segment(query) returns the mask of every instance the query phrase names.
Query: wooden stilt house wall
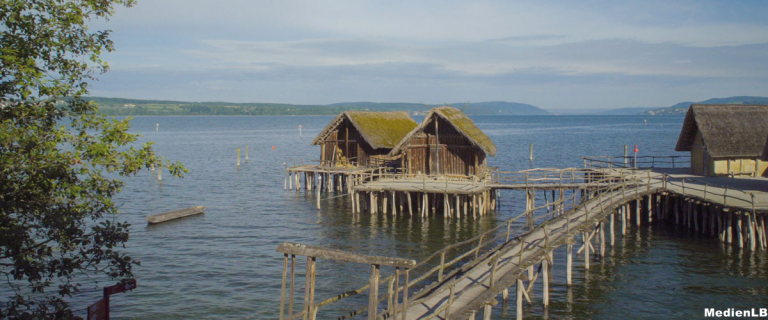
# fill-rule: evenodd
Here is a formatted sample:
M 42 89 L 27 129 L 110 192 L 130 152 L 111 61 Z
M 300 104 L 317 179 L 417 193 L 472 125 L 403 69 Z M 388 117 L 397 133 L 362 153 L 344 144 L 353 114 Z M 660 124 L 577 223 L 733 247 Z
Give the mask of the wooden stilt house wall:
M 768 143 L 768 105 L 712 105 L 694 104 L 688 109 L 675 150 L 680 151 L 690 151 L 691 157 L 691 173 L 710 176 L 733 175 L 768 176 L 768 163 L 765 150 Z
M 487 170 L 487 156 L 495 156 L 496 148 L 493 142 L 460 110 L 450 107 L 439 107 L 431 110 L 420 125 L 412 131 L 390 152 L 390 156 L 400 156 L 404 173 L 411 174 L 443 175 L 470 178 L 481 174 Z
M 367 112 L 347 111 L 334 118 L 314 140 L 311 145 L 321 145 L 321 165 L 328 166 L 373 167 L 395 162 L 388 152 L 409 132 L 416 127 L 417 123 L 404 112 Z

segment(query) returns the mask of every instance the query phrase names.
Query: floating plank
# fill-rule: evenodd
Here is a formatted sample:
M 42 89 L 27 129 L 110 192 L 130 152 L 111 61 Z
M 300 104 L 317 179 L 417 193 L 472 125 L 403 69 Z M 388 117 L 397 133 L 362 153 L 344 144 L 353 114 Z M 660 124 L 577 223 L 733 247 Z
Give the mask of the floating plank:
M 189 208 L 182 209 L 164 213 L 154 215 L 150 215 L 146 217 L 146 221 L 150 224 L 156 224 L 182 218 L 199 214 L 203 213 L 205 208 L 204 206 L 197 206 Z

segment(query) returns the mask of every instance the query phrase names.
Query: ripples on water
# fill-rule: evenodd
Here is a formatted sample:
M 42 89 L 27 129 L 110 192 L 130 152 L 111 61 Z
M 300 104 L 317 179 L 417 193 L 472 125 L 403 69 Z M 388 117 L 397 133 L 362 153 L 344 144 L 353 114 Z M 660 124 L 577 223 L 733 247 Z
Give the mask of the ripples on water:
M 183 162 L 190 172 L 184 179 L 172 179 L 166 174 L 161 184 L 149 170 L 129 179 L 116 201 L 123 204 L 119 217 L 133 224 L 128 252 L 143 263 L 135 269 L 139 289 L 112 298 L 113 316 L 125 319 L 172 319 L 277 318 L 283 255 L 274 251 L 279 243 L 289 241 L 328 247 L 360 253 L 420 259 L 451 243 L 467 239 L 522 211 L 524 195 L 514 192 L 502 192 L 502 211 L 480 219 L 443 220 L 440 216 L 426 220 L 363 215 L 353 216 L 346 198 L 326 199 L 318 212 L 313 195 L 283 190 L 283 166 L 319 157 L 319 147 L 309 146 L 313 137 L 333 118 L 324 116 L 308 117 L 140 117 L 133 120 L 134 128 L 145 136 L 140 141 L 155 141 L 157 154 Z M 768 282 L 766 255 L 721 246 L 716 240 L 695 237 L 669 228 L 647 227 L 631 232 L 607 252 L 606 260 L 592 263 L 592 270 L 584 274 L 580 257 L 574 259 L 574 287 L 565 290 L 564 249 L 556 250 L 551 305 L 546 314 L 540 304 L 540 284 L 536 284 L 535 306 L 526 306 L 525 316 L 563 318 L 703 318 L 703 307 L 766 307 Z M 520 170 L 532 167 L 582 167 L 581 155 L 621 155 L 624 145 L 638 144 L 640 155 L 668 155 L 673 153 L 683 117 L 648 117 L 648 126 L 643 125 L 644 117 L 544 116 L 505 116 L 472 118 L 498 146 L 497 157 L 490 159 L 490 165 L 506 170 Z M 317 301 L 346 290 L 357 288 L 368 282 L 368 266 L 322 260 L 317 263 Z M 205 214 L 155 226 L 146 226 L 144 216 L 197 205 L 207 206 Z M 320 318 L 339 315 L 365 303 L 365 295 L 320 312 Z M 72 302 L 81 309 L 98 299 L 101 290 L 89 286 Z M 297 265 L 297 296 L 303 296 L 303 260 Z M 495 307 L 495 317 L 514 318 L 513 305 L 507 312 Z M 528 143 L 534 143 L 535 161 L 528 162 Z M 236 167 L 236 148 L 243 150 L 242 166 Z M 245 144 L 250 145 L 250 161 L 244 162 Z M 300 123 L 303 128 L 303 138 L 297 134 Z

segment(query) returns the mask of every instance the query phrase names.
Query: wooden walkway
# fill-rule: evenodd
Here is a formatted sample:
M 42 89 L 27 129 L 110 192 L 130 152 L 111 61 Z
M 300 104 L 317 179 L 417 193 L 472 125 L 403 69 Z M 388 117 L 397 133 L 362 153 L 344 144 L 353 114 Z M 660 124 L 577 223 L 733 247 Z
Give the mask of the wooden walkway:
M 619 192 L 608 193 L 563 214 L 538 225 L 535 229 L 518 236 L 499 246 L 496 250 L 486 253 L 486 258 L 475 262 L 471 268 L 450 278 L 446 278 L 437 286 L 431 289 L 421 298 L 415 301 L 404 311 L 407 319 L 444 319 L 449 318 L 466 319 L 508 288 L 514 286 L 518 280 L 529 282 L 534 281 L 535 274 L 524 275 L 528 268 L 550 257 L 553 250 L 565 244 L 573 244 L 575 236 L 583 232 L 594 231 L 596 224 L 615 212 L 618 207 L 631 201 L 658 192 L 660 185 L 656 185 L 649 189 L 645 186 L 638 186 Z M 396 319 L 402 319 L 401 311 Z
M 471 239 L 447 246 L 415 264 L 401 265 L 394 275 L 379 279 L 379 265 L 371 261 L 371 280 L 369 285 L 327 299 L 316 304 L 304 298 L 308 306 L 303 311 L 280 319 L 297 319 L 306 314 L 310 320 L 316 319 L 317 308 L 370 290 L 368 305 L 338 318 L 343 319 L 366 313 L 369 319 L 474 319 L 477 312 L 482 312 L 484 319 L 490 319 L 491 309 L 499 295 L 507 299 L 510 287 L 515 289 L 517 319 L 522 319 L 523 301 L 531 303 L 530 292 L 541 277 L 543 306 L 549 305 L 549 279 L 554 266 L 553 251 L 564 246 L 567 251 L 565 264 L 567 285 L 571 285 L 574 254 L 583 254 L 584 268 L 589 269 L 591 255 L 604 255 L 607 245 L 613 245 L 616 232 L 624 234 L 629 224 L 671 223 L 685 227 L 692 232 L 719 237 L 721 242 L 755 250 L 768 250 L 768 193 L 763 188 L 768 180 L 749 180 L 747 191 L 736 188 L 745 186 L 743 181 L 725 181 L 726 185 L 665 172 L 619 169 L 583 169 L 584 180 L 569 182 L 583 192 L 573 192 L 570 197 L 554 197 L 536 208 L 531 201 L 526 211 Z M 370 185 L 353 186 L 356 191 L 376 186 L 386 192 L 394 184 L 417 191 L 444 192 L 446 181 L 419 182 L 383 178 Z M 534 183 L 526 173 L 526 183 L 504 183 L 513 188 L 533 190 L 540 186 L 543 190 L 563 188 L 563 183 L 549 183 L 546 178 Z M 492 190 L 500 186 L 468 181 L 462 188 L 455 188 L 452 192 L 470 192 Z M 389 284 L 387 294 L 379 299 L 379 286 Z M 285 289 L 287 264 L 286 260 L 283 276 Z M 578 238 L 580 247 L 574 250 Z M 314 257 L 309 257 L 314 268 Z

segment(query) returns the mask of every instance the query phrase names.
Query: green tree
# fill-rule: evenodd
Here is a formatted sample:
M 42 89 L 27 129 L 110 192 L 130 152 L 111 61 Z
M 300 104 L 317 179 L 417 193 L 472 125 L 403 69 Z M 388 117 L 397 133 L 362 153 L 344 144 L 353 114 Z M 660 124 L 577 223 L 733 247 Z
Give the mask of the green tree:
M 88 27 L 90 21 L 110 18 L 116 6 L 132 6 L 135 0 L 0 0 L 0 160 L 0 280 L 6 282 L 0 296 L 9 297 L 0 308 L 0 318 L 44 319 L 76 318 L 65 299 L 79 292 L 80 280 L 95 273 L 103 274 L 117 282 L 132 277 L 132 267 L 139 263 L 121 252 L 129 238 L 129 225 L 116 220 L 118 208 L 112 199 L 122 186 L 121 177 L 131 176 L 159 161 L 164 161 L 171 174 L 179 176 L 186 172 L 182 165 L 156 157 L 150 143 L 139 146 L 135 145 L 138 136 L 129 133 L 129 119 L 119 121 L 96 115 L 96 106 L 81 99 L 88 91 L 88 83 L 109 68 L 100 57 L 101 52 L 114 50 L 107 30 L 92 31 Z

